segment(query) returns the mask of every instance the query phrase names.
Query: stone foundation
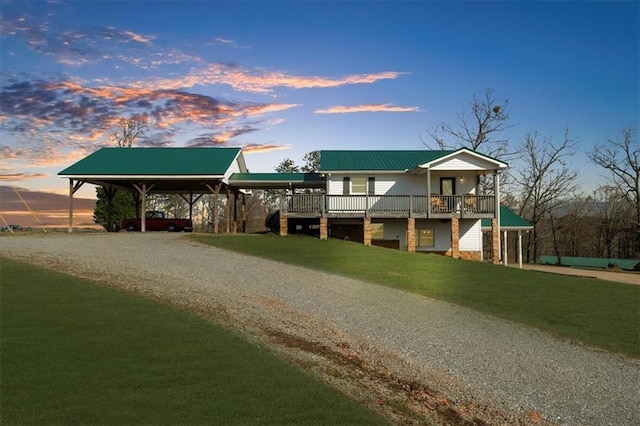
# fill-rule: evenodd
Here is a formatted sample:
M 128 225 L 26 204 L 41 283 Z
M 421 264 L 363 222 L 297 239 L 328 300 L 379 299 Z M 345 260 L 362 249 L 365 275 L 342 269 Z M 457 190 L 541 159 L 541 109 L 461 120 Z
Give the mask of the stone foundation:
M 371 244 L 371 219 L 369 218 L 364 218 L 363 230 L 364 232 L 364 245 L 366 246 L 370 246 Z
M 416 241 L 415 222 L 415 218 L 407 218 L 407 251 L 412 253 L 416 251 Z
M 321 217 L 320 220 L 320 233 L 319 235 L 321 240 L 327 240 L 328 238 L 328 219 L 325 217 Z
M 451 218 L 451 256 L 455 258 L 460 258 L 459 241 L 459 218 Z
M 492 222 L 492 262 L 495 264 L 499 264 L 500 257 L 499 248 L 499 236 L 498 219 L 493 217 Z

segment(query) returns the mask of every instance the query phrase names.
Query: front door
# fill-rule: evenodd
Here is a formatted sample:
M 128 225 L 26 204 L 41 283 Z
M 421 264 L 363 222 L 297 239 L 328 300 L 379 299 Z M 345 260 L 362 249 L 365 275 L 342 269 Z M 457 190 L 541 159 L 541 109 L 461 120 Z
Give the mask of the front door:
M 455 194 L 455 178 L 440 178 L 440 191 L 443 203 L 447 212 L 452 212 L 454 205 L 454 199 L 453 195 Z
M 450 196 L 455 194 L 455 178 L 441 178 L 440 181 L 440 189 L 441 195 L 446 196 Z

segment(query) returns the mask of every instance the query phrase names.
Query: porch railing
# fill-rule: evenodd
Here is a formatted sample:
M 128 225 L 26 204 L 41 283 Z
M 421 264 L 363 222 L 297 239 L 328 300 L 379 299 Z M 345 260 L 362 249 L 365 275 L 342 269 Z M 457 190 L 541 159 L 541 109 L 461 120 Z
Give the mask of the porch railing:
M 283 196 L 281 200 L 281 210 L 288 214 L 313 214 L 318 215 L 333 214 L 359 214 L 371 216 L 399 216 L 404 217 L 415 216 L 438 217 L 493 217 L 495 210 L 495 197 L 491 195 L 480 195 L 466 194 L 446 196 L 437 194 L 427 195 L 336 195 L 314 194 L 295 194 Z

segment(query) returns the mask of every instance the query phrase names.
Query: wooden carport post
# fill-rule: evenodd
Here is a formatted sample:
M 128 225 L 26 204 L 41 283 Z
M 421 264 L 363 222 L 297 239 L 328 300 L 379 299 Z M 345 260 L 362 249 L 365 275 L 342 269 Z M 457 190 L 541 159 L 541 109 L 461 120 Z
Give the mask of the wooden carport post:
M 80 188 L 84 183 L 83 181 L 77 181 L 74 185 L 74 180 L 69 178 L 69 216 L 68 229 L 68 233 L 73 233 L 73 196 Z
M 141 232 L 146 232 L 146 195 L 154 186 L 153 184 L 148 187 L 144 182 L 141 187 L 135 184 L 132 186 L 139 192 L 141 199 Z
M 214 194 L 214 234 L 217 234 L 219 230 L 218 217 L 218 198 L 220 190 L 221 185 L 219 182 L 216 186 L 215 184 L 215 189 L 210 186 L 210 185 L 205 183 L 204 185 Z

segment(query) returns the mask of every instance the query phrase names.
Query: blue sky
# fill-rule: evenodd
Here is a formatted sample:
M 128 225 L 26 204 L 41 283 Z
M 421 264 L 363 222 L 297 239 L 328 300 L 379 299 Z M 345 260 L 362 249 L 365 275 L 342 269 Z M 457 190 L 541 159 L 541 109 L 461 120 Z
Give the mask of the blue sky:
M 637 123 L 640 112 L 639 2 L 545 2 L 291 1 L 287 2 L 139 1 L 2 1 L 0 9 L 0 123 L 1 184 L 51 192 L 66 192 L 68 183 L 55 174 L 101 146 L 113 146 L 109 138 L 121 118 L 138 117 L 147 121 L 148 130 L 137 146 L 243 146 L 250 171 L 271 171 L 286 156 L 300 163 L 304 153 L 317 149 L 422 149 L 430 131 L 441 121 L 451 122 L 468 110 L 473 96 L 491 88 L 498 99 L 508 99 L 511 127 L 506 133 L 515 148 L 530 131 L 560 141 L 566 127 L 580 142 L 579 152 L 571 159 L 580 172 L 580 184 L 588 191 L 599 182 L 598 172 L 585 156 L 593 144 L 615 138 L 626 124 Z M 83 188 L 84 195 L 94 196 L 95 188 Z

